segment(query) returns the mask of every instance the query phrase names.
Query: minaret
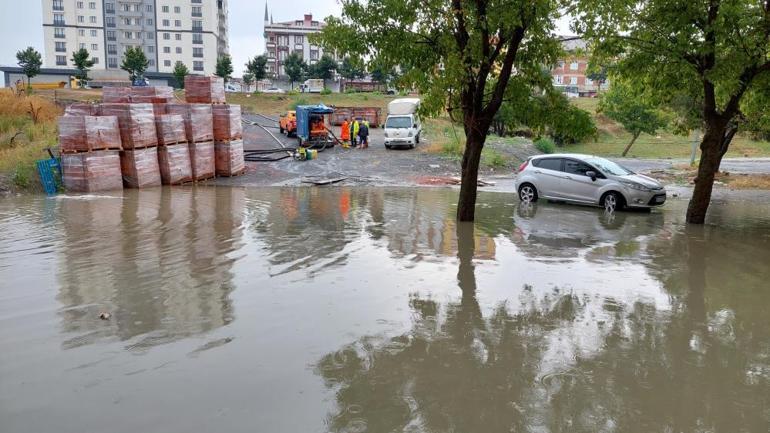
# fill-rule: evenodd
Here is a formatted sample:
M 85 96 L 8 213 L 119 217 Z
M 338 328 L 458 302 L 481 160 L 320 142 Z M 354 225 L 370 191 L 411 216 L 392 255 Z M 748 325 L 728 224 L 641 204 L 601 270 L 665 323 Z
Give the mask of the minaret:
M 265 6 L 264 21 L 265 23 L 269 22 L 270 17 L 268 11 L 268 5 L 266 0 Z

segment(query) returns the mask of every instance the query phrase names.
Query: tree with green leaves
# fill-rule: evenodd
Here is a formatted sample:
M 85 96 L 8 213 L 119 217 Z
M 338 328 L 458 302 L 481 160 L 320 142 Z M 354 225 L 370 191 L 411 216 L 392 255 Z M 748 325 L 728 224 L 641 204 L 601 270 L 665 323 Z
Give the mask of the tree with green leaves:
M 324 79 L 325 80 L 334 78 L 334 73 L 338 66 L 336 61 L 332 57 L 325 53 L 317 62 L 309 67 L 308 70 L 310 78 Z
M 612 87 L 602 95 L 597 111 L 622 125 L 626 131 L 633 136 L 622 152 L 622 157 L 626 156 L 635 142 L 642 133 L 653 135 L 659 129 L 665 126 L 666 122 L 658 109 L 647 102 L 639 95 L 635 93 L 633 88 L 626 82 L 619 80 L 613 82 Z
M 385 65 L 377 61 L 372 61 L 369 66 L 369 73 L 371 77 L 372 81 L 379 83 L 383 85 L 387 85 L 395 75 L 395 71 L 394 68 Z
M 216 66 L 215 71 L 216 69 L 215 75 L 222 78 L 226 84 L 230 79 L 234 70 L 232 64 L 232 60 L 230 55 L 225 54 L 221 56 L 217 59 Z
M 360 62 L 355 60 L 349 56 L 345 56 L 338 69 L 338 73 L 346 80 L 355 80 L 356 78 L 360 78 L 364 76 L 364 70 L 363 66 Z
M 28 79 L 27 87 L 31 87 L 31 78 L 39 74 L 42 66 L 42 57 L 40 53 L 32 47 L 29 47 L 24 50 L 16 52 L 16 56 L 19 66 L 21 67 L 24 74 Z
M 245 65 L 247 70 L 253 77 L 254 81 L 259 81 L 267 78 L 267 57 L 264 55 L 260 55 L 253 58 L 254 59 L 249 59 Z
M 553 33 L 555 20 L 558 15 L 558 2 L 554 0 L 480 0 L 476 1 L 412 0 L 343 0 L 341 17 L 328 17 L 323 31 L 312 39 L 341 54 L 373 59 L 387 69 L 398 67 L 403 71 L 398 81 L 407 87 L 418 89 L 423 97 L 421 108 L 424 115 L 436 115 L 447 109 L 461 112 L 466 141 L 462 164 L 462 178 L 457 211 L 459 221 L 474 221 L 479 164 L 486 137 L 494 118 L 510 87 L 523 87 L 529 90 L 548 83 L 539 82 L 541 65 L 554 63 L 561 48 Z
M 301 80 L 305 74 L 307 70 L 307 65 L 299 54 L 294 52 L 288 56 L 284 62 L 284 69 L 285 73 L 289 78 L 291 82 L 291 87 L 294 88 L 294 83 Z
M 743 119 L 753 115 L 754 110 L 767 110 L 770 104 L 763 91 L 770 86 L 770 0 L 651 0 L 643 2 L 635 0 L 577 0 L 575 11 L 580 18 L 573 25 L 592 42 L 597 63 L 602 64 L 611 59 L 618 59 L 610 74 L 620 76 L 639 88 L 639 93 L 654 103 L 664 105 L 677 95 L 686 95 L 698 103 L 703 122 L 703 137 L 700 145 L 701 155 L 694 190 L 687 211 L 687 223 L 704 224 L 711 197 L 715 175 Z
M 246 92 L 250 91 L 251 84 L 255 82 L 253 74 L 249 72 L 245 72 L 242 77 L 242 81 L 243 83 L 246 87 Z
M 88 76 L 89 69 L 94 66 L 94 61 L 90 58 L 90 54 L 87 49 L 81 48 L 78 50 L 73 52 L 71 60 L 78 71 L 76 78 L 80 87 L 84 87 L 90 79 Z
M 121 67 L 121 69 L 129 73 L 129 76 L 132 83 L 136 80 L 144 78 L 144 74 L 149 66 L 149 61 L 141 47 L 130 47 L 125 50 Z
M 189 74 L 189 70 L 187 66 L 181 61 L 177 61 L 172 72 L 175 78 L 176 83 L 178 88 L 184 89 L 184 85 L 185 77 Z

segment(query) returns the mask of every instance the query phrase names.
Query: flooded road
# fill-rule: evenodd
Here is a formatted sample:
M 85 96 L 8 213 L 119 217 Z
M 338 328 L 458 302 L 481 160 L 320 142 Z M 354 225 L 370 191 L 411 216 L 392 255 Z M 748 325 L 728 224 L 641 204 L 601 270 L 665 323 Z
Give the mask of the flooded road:
M 480 193 L 476 227 L 454 223 L 456 191 L 447 189 L 287 188 L 254 189 L 198 187 L 123 192 L 114 196 L 0 199 L 0 432 L 397 432 L 766 432 L 770 430 L 770 207 L 744 198 L 714 204 L 708 226 L 684 227 L 686 201 L 674 200 L 652 214 L 622 213 L 609 217 L 600 210 L 545 203 L 522 207 L 511 193 Z

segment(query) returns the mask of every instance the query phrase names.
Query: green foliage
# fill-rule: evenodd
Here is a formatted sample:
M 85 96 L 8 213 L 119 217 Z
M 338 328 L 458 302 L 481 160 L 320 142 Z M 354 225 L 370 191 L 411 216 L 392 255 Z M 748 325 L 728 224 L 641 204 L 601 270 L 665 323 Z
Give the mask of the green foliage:
M 19 67 L 21 67 L 25 76 L 28 78 L 28 87 L 32 78 L 39 74 L 42 64 L 42 57 L 40 53 L 32 47 L 29 47 L 24 50 L 16 52 L 16 56 Z
M 259 81 L 267 78 L 267 57 L 264 55 L 259 55 L 253 59 L 249 59 L 245 65 L 247 70 L 253 77 L 254 81 Z
M 215 75 L 220 77 L 224 79 L 225 83 L 229 81 L 231 77 L 234 70 L 233 68 L 231 56 L 226 54 L 221 56 L 217 59 L 216 66 L 215 71 L 216 69 Z
M 149 62 L 144 52 L 141 47 L 130 47 L 125 50 L 121 67 L 122 70 L 128 72 L 131 82 L 143 78 L 146 71 L 149 65 Z
M 76 76 L 79 86 L 84 87 L 90 79 L 88 76 L 89 69 L 94 66 L 94 61 L 90 57 L 90 53 L 85 48 L 81 48 L 73 53 L 71 60 L 74 64 L 78 72 Z
M 332 79 L 334 76 L 334 72 L 338 67 L 337 63 L 331 56 L 324 54 L 315 64 L 311 65 L 307 68 L 307 72 L 310 78 L 323 79 Z
M 578 143 L 596 137 L 597 129 L 591 114 L 583 110 L 568 104 L 563 111 L 558 111 L 552 112 L 550 117 L 549 134 L 559 145 Z
M 291 103 L 290 108 L 292 110 L 296 110 L 297 106 L 306 105 L 310 104 L 309 103 L 306 99 L 302 98 L 298 98 Z
M 189 74 L 189 70 L 185 64 L 181 61 L 177 61 L 172 72 L 175 78 L 177 84 L 177 88 L 184 89 L 184 85 L 185 77 Z
M 369 66 L 369 72 L 371 76 L 372 81 L 385 85 L 392 81 L 396 76 L 395 68 L 389 67 L 381 61 L 375 60 Z
M 626 131 L 632 135 L 631 141 L 624 151 L 623 156 L 627 154 L 631 146 L 641 133 L 655 134 L 657 130 L 665 125 L 665 119 L 657 109 L 643 99 L 639 94 L 635 93 L 632 87 L 623 81 L 615 81 L 609 91 L 603 94 L 600 100 L 598 111 L 622 125 Z
M 242 79 L 243 84 L 246 86 L 246 91 L 248 91 L 250 87 L 254 82 L 254 78 L 253 74 L 247 72 L 243 74 Z
M 344 78 L 348 80 L 354 80 L 360 78 L 364 76 L 364 70 L 363 66 L 358 58 L 351 58 L 350 56 L 346 56 L 343 60 L 338 70 L 339 74 Z
M 299 54 L 293 51 L 286 59 L 284 62 L 284 68 L 286 75 L 290 78 L 291 82 L 291 87 L 294 88 L 294 83 L 301 80 L 305 73 L 307 69 L 307 65 Z
M 333 92 L 328 87 L 325 87 L 321 90 L 320 94 L 323 95 L 329 95 Z
M 540 151 L 546 154 L 550 154 L 555 152 L 556 147 L 554 141 L 546 137 L 542 137 L 534 141 L 534 146 Z
M 19 163 L 16 167 L 13 173 L 12 180 L 15 186 L 21 189 L 25 189 L 29 188 L 32 179 L 34 175 L 33 170 L 28 164 L 23 164 Z
M 503 154 L 497 151 L 490 148 L 485 148 L 482 153 L 482 161 L 484 165 L 491 167 L 499 168 L 504 167 L 508 164 L 508 161 Z

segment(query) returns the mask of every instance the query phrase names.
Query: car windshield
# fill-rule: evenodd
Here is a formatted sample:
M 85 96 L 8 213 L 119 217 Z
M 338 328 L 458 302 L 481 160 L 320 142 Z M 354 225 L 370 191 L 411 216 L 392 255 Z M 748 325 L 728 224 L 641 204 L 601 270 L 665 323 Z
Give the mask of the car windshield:
M 412 126 L 411 117 L 388 117 L 385 127 L 388 128 L 409 128 Z
M 617 176 L 622 176 L 634 174 L 634 172 L 616 163 L 606 159 L 600 158 L 588 158 L 584 160 L 593 165 L 604 173 Z

